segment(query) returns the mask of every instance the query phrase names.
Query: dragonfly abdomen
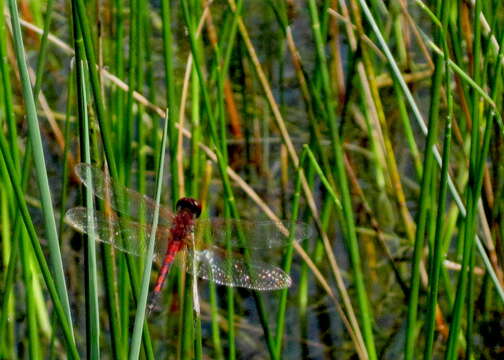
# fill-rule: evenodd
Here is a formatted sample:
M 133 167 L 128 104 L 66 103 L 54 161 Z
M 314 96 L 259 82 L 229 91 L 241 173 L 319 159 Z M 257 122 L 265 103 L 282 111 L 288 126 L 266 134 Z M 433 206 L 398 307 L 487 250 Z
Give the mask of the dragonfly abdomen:
M 171 241 L 169 245 L 165 256 L 163 260 L 163 263 L 154 288 L 154 291 L 157 292 L 161 291 L 162 288 L 167 275 L 178 251 L 182 248 L 183 243 L 180 241 Z

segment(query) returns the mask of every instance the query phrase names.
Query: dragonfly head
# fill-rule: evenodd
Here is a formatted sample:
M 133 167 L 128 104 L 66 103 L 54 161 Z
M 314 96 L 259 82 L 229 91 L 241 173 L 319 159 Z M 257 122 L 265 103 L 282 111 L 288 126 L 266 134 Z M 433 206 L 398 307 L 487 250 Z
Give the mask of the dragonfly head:
M 185 197 L 180 199 L 179 199 L 176 204 L 176 208 L 177 212 L 184 210 L 188 211 L 189 212 L 197 219 L 200 215 L 202 210 L 201 207 L 200 203 L 196 200 L 192 198 Z

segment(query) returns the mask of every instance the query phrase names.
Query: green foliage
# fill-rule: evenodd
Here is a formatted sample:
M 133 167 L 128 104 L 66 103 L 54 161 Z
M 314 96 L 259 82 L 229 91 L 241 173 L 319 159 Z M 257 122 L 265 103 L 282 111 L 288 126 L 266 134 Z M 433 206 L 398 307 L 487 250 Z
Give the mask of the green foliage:
M 31 0 L 23 7 L 14 0 L 0 0 L 0 7 L 8 16 L 0 19 L 0 261 L 4 270 L 0 279 L 0 358 L 200 358 L 394 358 L 497 358 L 504 330 L 499 323 L 504 311 L 503 179 L 502 66 L 504 55 L 504 6 L 499 1 L 364 1 L 226 1 L 171 0 L 49 1 Z M 96 210 L 109 213 L 110 201 L 94 198 L 93 192 L 79 187 L 73 166 L 80 162 L 95 164 L 114 180 L 109 196 L 118 197 L 123 185 L 145 194 L 172 209 L 180 197 L 194 197 L 204 205 L 201 217 L 274 221 L 287 240 L 285 248 L 254 251 L 252 245 L 240 254 L 247 270 L 253 271 L 252 259 L 285 269 L 293 278 L 291 288 L 268 292 L 221 286 L 192 276 L 180 258 L 170 270 L 161 299 L 152 312 L 146 310 L 155 276 L 167 244 L 154 239 L 166 229 L 166 209 L 152 204 L 153 215 L 136 203 L 120 202 L 116 222 L 121 229 L 135 216 L 138 240 L 146 245 L 141 258 L 95 240 L 98 234 L 79 235 L 65 222 L 65 211 L 85 204 L 90 222 Z M 223 250 L 261 238 L 249 239 L 239 226 L 234 239 L 223 229 Z M 208 246 L 216 239 L 211 230 L 196 232 L 194 237 Z M 301 237 L 294 236 L 307 225 L 312 231 Z M 130 235 L 118 232 L 118 245 Z

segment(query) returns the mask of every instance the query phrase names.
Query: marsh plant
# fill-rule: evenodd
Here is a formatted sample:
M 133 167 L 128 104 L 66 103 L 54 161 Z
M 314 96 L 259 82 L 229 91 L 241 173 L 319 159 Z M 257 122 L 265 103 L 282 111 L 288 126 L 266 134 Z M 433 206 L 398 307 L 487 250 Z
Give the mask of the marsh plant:
M 502 109 L 503 91 L 504 3 L 497 0 L 445 1 L 367 0 L 128 0 L 0 0 L 0 177 L 0 358 L 227 359 L 434 359 L 496 359 L 504 356 L 503 134 Z M 276 224 L 275 231 L 265 227 L 219 230 L 224 251 L 236 244 L 243 250 L 229 273 L 197 278 L 198 270 L 185 271 L 191 261 L 217 258 L 195 258 L 176 262 L 167 275 L 156 305 L 147 309 L 160 264 L 153 260 L 156 247 L 165 248 L 175 229 L 153 242 L 180 198 L 195 200 L 178 208 L 186 217 L 178 222 L 178 231 L 210 246 L 217 230 L 192 231 L 197 207 L 200 220 L 223 218 L 222 224 Z M 281 289 L 239 288 L 233 276 L 262 271 L 250 262 L 259 243 L 265 245 L 257 259 L 283 274 Z M 99 175 L 84 188 L 75 170 L 78 163 L 90 163 Z M 147 247 L 137 257 L 121 242 L 132 238 Z M 77 224 L 65 215 L 70 208 L 81 209 Z M 148 196 L 119 197 L 126 188 Z M 275 248 L 276 233 L 289 239 Z M 209 260 L 206 269 L 218 269 Z

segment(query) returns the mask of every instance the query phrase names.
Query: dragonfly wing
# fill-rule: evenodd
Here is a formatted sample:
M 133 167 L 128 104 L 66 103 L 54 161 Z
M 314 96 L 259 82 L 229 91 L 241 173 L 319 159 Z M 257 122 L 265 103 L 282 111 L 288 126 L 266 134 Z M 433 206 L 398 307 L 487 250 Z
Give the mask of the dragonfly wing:
M 292 241 L 300 241 L 313 235 L 313 229 L 310 225 L 300 222 L 296 223 L 293 236 L 290 238 L 285 226 L 282 222 L 266 221 L 255 221 L 239 220 L 219 218 L 203 219 L 199 220 L 196 226 L 196 233 L 203 237 L 211 240 L 210 243 L 219 247 L 226 248 L 228 239 L 233 248 L 267 249 L 285 247 Z
M 158 207 L 155 201 L 149 197 L 115 182 L 103 172 L 97 168 L 85 163 L 80 163 L 75 166 L 76 173 L 82 182 L 88 189 L 93 191 L 94 195 L 103 200 L 110 201 L 110 206 L 115 210 L 123 213 L 133 218 L 138 219 L 142 218 L 143 222 L 150 224 L 153 222 L 153 216 L 156 208 Z M 170 226 L 173 214 L 168 208 L 163 206 L 159 206 L 159 223 L 166 226 Z
M 266 263 L 255 261 L 251 261 L 247 262 L 245 258 L 238 254 L 234 254 L 227 256 L 225 252 L 212 248 L 199 251 L 192 251 L 188 252 L 188 261 L 187 265 L 189 273 L 195 273 L 199 277 L 216 283 L 222 285 L 234 287 L 241 287 L 261 291 L 276 290 L 290 287 L 292 282 L 290 276 L 281 269 L 272 265 Z
M 93 230 L 97 240 L 111 245 L 121 251 L 137 256 L 141 256 L 146 253 L 151 230 L 151 226 L 141 224 L 127 220 L 121 221 L 114 215 L 109 216 L 104 213 L 99 211 L 95 211 L 91 221 L 88 221 L 87 208 L 83 207 L 76 207 L 70 209 L 65 216 L 66 222 L 79 232 L 89 234 Z M 161 244 L 164 237 L 165 241 L 169 235 L 169 229 L 162 227 L 157 230 L 156 239 L 156 244 Z M 159 249 L 155 252 L 159 255 Z

